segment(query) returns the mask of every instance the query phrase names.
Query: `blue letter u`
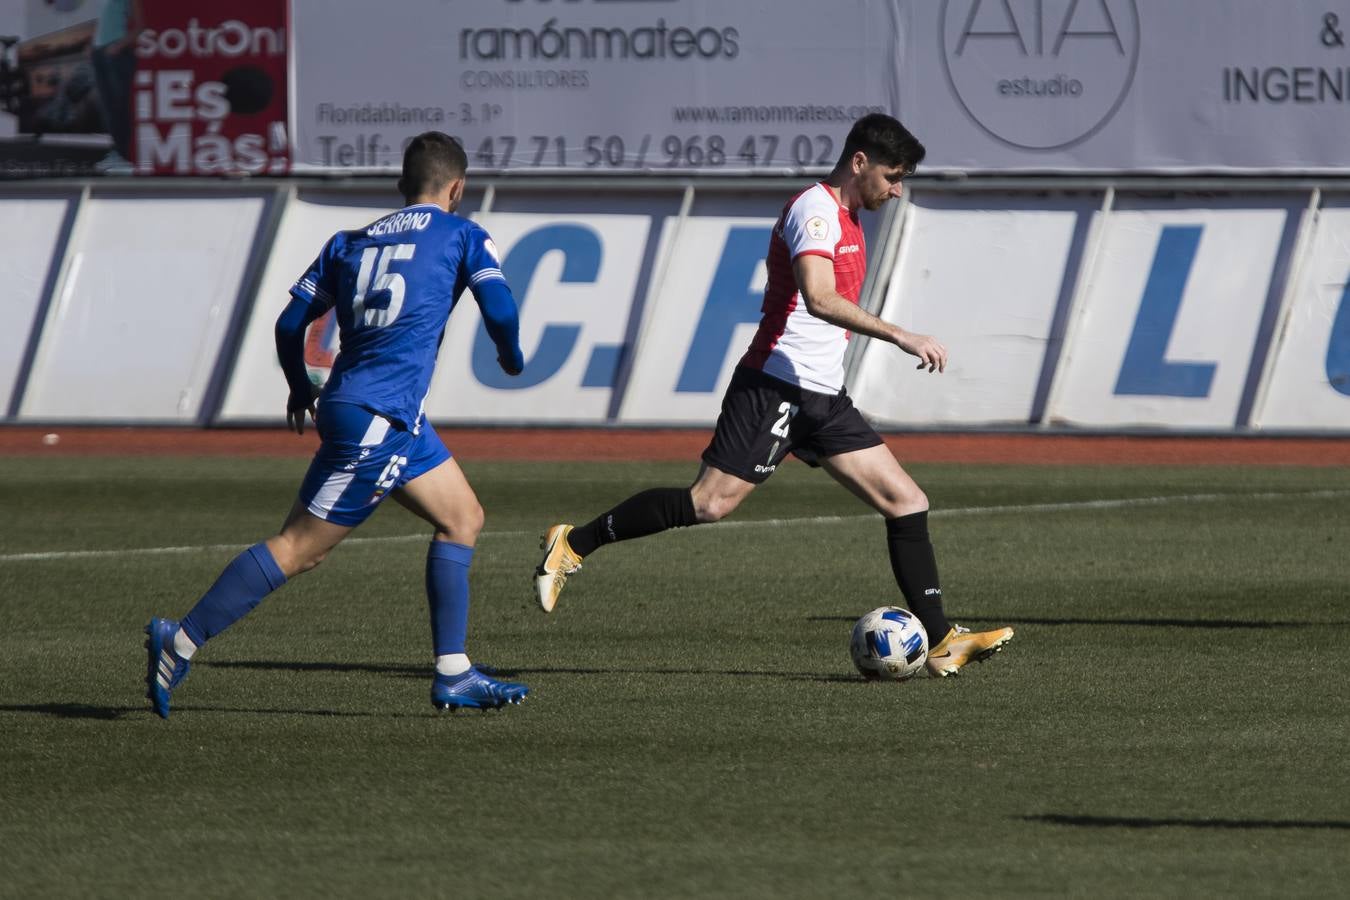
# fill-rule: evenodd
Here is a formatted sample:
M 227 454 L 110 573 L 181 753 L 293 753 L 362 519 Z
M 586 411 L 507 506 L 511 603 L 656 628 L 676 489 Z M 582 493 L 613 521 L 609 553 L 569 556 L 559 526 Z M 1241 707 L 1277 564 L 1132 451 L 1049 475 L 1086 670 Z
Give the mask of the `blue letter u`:
M 1334 318 L 1330 334 L 1325 363 L 1325 369 L 1330 385 L 1340 394 L 1350 396 L 1350 279 L 1344 287 L 1339 306 Z

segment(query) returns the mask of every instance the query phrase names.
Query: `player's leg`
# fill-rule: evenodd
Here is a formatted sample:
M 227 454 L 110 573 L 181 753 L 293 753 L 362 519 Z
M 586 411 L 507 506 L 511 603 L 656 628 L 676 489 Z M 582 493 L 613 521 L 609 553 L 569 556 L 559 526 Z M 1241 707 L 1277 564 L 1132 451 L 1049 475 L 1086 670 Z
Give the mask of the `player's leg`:
M 581 568 L 582 560 L 604 545 L 643 537 L 674 528 L 718 521 L 731 513 L 757 485 L 767 479 L 790 448 L 786 426 L 796 406 L 780 394 L 791 387 L 759 373 L 738 369 L 727 390 L 710 444 L 703 454 L 703 467 L 690 488 L 663 487 L 637 493 L 583 525 L 555 524 L 547 530 L 540 544 L 545 556 L 535 571 L 536 596 L 543 611 L 552 612 L 568 576 Z
M 437 672 L 444 675 L 460 675 L 472 666 L 465 652 L 469 604 L 469 572 L 484 519 L 482 507 L 457 462 L 449 459 L 400 488 L 393 496 L 396 501 L 433 526 L 434 532 L 426 555 L 426 587 Z
M 927 525 L 928 498 L 883 443 L 865 448 L 823 457 L 820 465 L 836 480 L 884 516 L 889 556 L 894 576 L 908 606 L 924 626 L 931 640 L 927 667 L 933 675 L 953 675 L 971 659 L 983 659 L 998 651 L 1014 635 L 1010 627 L 977 634 L 947 622 L 936 560 Z
M 146 627 L 149 668 L 147 674 L 148 696 L 160 717 L 168 718 L 171 693 L 187 675 L 192 657 L 200 647 L 250 612 L 291 577 L 318 565 L 352 528 L 317 519 L 298 501 L 278 534 L 243 551 L 230 562 L 180 622 L 156 617 Z
M 426 425 L 409 460 L 411 477 L 392 494 L 396 501 L 433 526 L 434 532 L 426 557 L 426 584 L 436 668 L 431 694 L 432 703 L 440 707 L 496 708 L 508 703 L 521 703 L 529 689 L 524 685 L 493 680 L 474 667 L 465 651 L 470 600 L 469 572 L 484 519 L 483 509 L 458 463 L 451 458 L 433 429 Z
M 653 488 L 634 495 L 592 520 L 571 530 L 567 541 L 575 553 L 584 558 L 603 545 L 643 537 L 674 528 L 716 522 L 730 514 L 755 487 L 754 483 L 704 463 L 694 484 L 687 488 Z
M 182 621 L 182 630 L 193 646 L 192 652 L 229 627 L 253 609 L 269 594 L 291 578 L 320 564 L 330 551 L 351 531 L 351 527 L 317 518 L 302 503 L 296 502 L 278 534 L 244 551 L 231 562 L 213 585 L 198 601 Z
M 822 458 L 821 465 L 827 473 L 883 516 L 886 524 L 888 550 L 894 576 L 910 610 L 917 616 L 931 635 L 944 636 L 950 628 L 944 613 L 937 565 L 927 526 L 928 499 L 915 481 L 901 466 L 887 447 L 879 445 Z
M 340 418 L 335 404 L 325 424 L 326 436 L 306 475 L 297 498 L 278 534 L 240 554 L 181 622 L 182 635 L 198 648 L 258 606 L 262 599 L 292 577 L 317 567 L 334 547 L 376 508 L 370 501 L 375 464 L 351 465 L 360 458 L 360 440 L 354 442 L 357 450 L 345 445 L 331 420 Z M 357 430 L 367 430 L 371 415 L 359 410 Z
M 583 559 L 607 544 L 636 539 L 672 529 L 716 521 L 731 512 L 755 485 L 705 464 L 694 484 L 689 488 L 666 487 L 649 489 L 631 496 L 583 525 L 556 524 L 550 527 L 541 540 L 544 557 L 535 571 L 536 596 L 544 612 L 552 612 L 568 576 L 580 569 Z
M 373 511 L 378 502 L 381 457 L 373 454 L 389 432 L 389 423 L 361 409 L 345 404 L 325 405 L 320 430 L 323 441 L 311 463 L 297 497 L 278 534 L 243 551 L 229 563 L 181 622 L 156 617 L 146 626 L 148 655 L 147 694 L 159 716 L 168 717 L 170 693 L 187 675 L 189 663 L 196 650 L 258 606 L 264 598 L 294 576 L 317 566 L 332 548 Z

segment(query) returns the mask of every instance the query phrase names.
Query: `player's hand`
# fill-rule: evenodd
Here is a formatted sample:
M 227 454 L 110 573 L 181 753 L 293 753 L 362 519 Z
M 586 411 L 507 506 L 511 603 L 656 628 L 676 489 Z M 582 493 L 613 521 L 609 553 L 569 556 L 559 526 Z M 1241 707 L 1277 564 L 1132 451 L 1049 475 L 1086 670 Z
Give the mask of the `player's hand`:
M 944 372 L 947 361 L 947 349 L 933 337 L 909 332 L 905 332 L 895 341 L 902 350 L 920 359 L 917 369 L 927 368 L 929 372 Z
M 287 418 L 288 428 L 300 435 L 304 434 L 306 412 L 317 425 L 317 417 L 315 401 L 319 390 L 312 385 L 305 394 L 290 393 L 287 405 Z
M 524 363 L 523 358 L 518 349 L 515 352 L 509 355 L 499 352 L 497 360 L 503 372 L 509 376 L 517 376 L 523 371 Z

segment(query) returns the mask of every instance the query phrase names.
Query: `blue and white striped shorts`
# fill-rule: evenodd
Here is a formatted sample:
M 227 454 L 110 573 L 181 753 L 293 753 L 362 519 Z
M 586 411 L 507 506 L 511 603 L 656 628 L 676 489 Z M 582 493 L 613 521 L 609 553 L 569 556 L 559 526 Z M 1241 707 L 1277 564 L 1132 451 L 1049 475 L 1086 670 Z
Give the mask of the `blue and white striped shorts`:
M 389 493 L 450 459 L 452 455 L 429 423 L 423 421 L 418 433 L 398 429 L 388 420 L 358 406 L 340 402 L 324 403 L 318 411 L 317 429 L 322 442 L 311 463 L 300 489 L 300 500 L 315 517 L 343 525 L 355 526 L 363 522 Z

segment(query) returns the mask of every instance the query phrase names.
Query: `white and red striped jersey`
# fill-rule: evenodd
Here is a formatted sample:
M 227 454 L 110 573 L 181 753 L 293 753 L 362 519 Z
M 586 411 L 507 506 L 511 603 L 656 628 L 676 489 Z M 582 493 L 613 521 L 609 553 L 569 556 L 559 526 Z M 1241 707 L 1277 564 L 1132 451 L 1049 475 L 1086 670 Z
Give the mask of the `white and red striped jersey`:
M 789 200 L 773 229 L 766 263 L 768 275 L 759 328 L 740 363 L 810 391 L 836 394 L 843 386 L 843 358 L 850 334 L 844 329 L 812 316 L 806 309 L 795 278 L 792 262 L 802 254 L 816 254 L 833 260 L 837 292 L 853 303 L 858 304 L 866 268 L 866 251 L 863 231 L 855 213 L 842 206 L 824 183 L 817 183 Z

